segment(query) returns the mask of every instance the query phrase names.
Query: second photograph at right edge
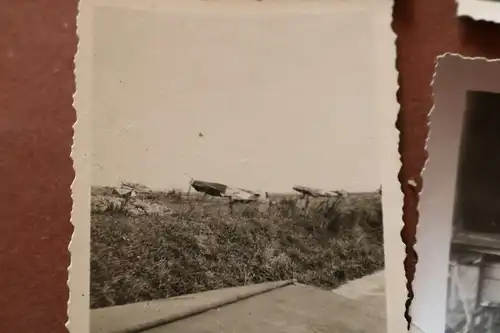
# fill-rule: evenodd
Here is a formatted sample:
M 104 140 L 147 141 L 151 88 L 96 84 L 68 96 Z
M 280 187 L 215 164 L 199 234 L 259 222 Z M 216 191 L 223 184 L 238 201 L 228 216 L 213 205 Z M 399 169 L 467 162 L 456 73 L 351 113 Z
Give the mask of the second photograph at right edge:
M 500 333 L 500 130 L 500 85 L 497 79 L 500 74 L 500 62 L 483 59 L 464 58 L 458 55 L 447 55 L 440 59 L 434 84 L 435 105 L 430 117 L 429 158 L 428 165 L 424 173 L 424 183 L 421 207 L 421 218 L 417 239 L 419 260 L 415 282 L 415 299 L 412 309 L 413 326 L 423 332 L 466 333 Z

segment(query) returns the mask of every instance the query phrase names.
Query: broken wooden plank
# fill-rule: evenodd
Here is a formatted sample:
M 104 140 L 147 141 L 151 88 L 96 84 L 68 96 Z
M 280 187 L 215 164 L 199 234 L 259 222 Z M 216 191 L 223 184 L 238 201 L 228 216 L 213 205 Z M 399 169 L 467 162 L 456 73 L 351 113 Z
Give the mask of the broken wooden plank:
M 189 185 L 194 188 L 198 192 L 217 197 L 225 197 L 231 200 L 239 202 L 245 202 L 254 201 L 261 197 L 259 193 L 249 190 L 241 188 L 234 188 L 224 184 L 215 182 L 209 182 L 197 180 L 192 180 Z
M 299 186 L 297 185 L 293 187 L 293 191 L 294 190 L 300 193 L 305 196 L 310 196 L 315 198 L 320 197 L 329 197 L 338 196 L 342 194 L 341 191 L 327 191 L 319 189 L 309 187 L 305 186 Z
M 222 197 L 226 191 L 227 187 L 227 185 L 219 183 L 213 182 L 209 182 L 197 180 L 193 180 L 190 182 L 190 186 L 192 187 L 198 192 L 213 196 L 220 197 Z
M 305 196 L 320 197 L 325 196 L 323 191 L 318 189 L 313 188 L 304 186 L 293 186 L 293 190 L 294 190 Z

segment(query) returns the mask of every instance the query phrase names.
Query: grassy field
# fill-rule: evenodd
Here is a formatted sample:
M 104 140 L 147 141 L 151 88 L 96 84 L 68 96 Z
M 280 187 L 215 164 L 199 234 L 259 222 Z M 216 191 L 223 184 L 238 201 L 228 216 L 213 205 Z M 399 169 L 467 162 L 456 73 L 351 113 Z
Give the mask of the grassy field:
M 315 200 L 304 210 L 303 203 L 292 197 L 278 198 L 271 203 L 261 203 L 240 205 L 230 214 L 226 202 L 219 200 L 209 200 L 199 197 L 188 200 L 180 196 L 158 193 L 134 199 L 125 206 L 121 206 L 121 198 L 112 195 L 110 191 L 94 189 L 92 195 L 91 242 L 91 308 L 96 308 L 181 295 L 220 288 L 285 279 L 296 278 L 299 282 L 331 289 L 348 280 L 361 277 L 383 267 L 382 214 L 379 193 L 350 194 L 341 199 Z

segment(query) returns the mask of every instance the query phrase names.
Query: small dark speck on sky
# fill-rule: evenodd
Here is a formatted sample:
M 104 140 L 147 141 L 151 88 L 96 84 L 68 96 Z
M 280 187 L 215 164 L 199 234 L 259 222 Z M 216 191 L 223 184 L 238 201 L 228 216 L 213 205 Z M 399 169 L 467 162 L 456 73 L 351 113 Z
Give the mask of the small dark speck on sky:
M 204 134 L 201 132 L 199 132 L 198 135 L 200 137 L 204 137 Z

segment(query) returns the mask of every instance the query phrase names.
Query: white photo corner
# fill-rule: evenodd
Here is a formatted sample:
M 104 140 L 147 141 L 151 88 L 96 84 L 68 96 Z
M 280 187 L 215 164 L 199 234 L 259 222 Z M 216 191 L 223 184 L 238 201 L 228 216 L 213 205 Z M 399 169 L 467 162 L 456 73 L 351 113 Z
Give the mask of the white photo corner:
M 403 197 L 397 177 L 401 165 L 398 150 L 399 133 L 394 125 L 398 111 L 395 36 L 391 28 L 392 0 L 325 1 L 231 1 L 161 0 L 135 1 L 95 0 L 81 2 L 78 20 L 79 48 L 76 60 L 77 93 L 74 101 L 78 117 L 73 155 L 77 177 L 73 186 L 74 208 L 72 218 L 75 230 L 70 249 L 73 258 L 69 271 L 68 329 L 72 333 L 110 333 L 140 330 L 148 333 L 230 331 L 242 332 L 328 329 L 333 332 L 399 333 L 408 330 L 404 314 L 407 296 L 404 266 L 405 248 L 401 238 Z

